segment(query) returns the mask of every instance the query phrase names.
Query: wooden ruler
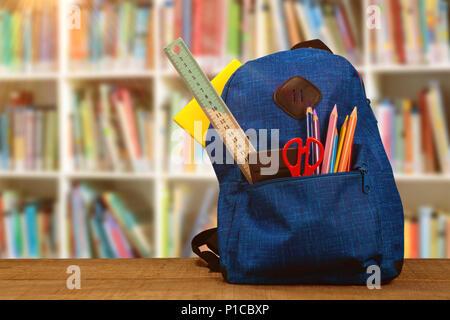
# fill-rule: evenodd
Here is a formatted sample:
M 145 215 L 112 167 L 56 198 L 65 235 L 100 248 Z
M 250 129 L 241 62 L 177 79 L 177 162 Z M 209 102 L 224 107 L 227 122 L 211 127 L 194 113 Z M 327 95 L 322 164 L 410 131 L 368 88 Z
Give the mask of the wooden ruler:
M 252 182 L 248 160 L 249 152 L 257 152 L 227 106 L 209 80 L 181 38 L 179 38 L 163 49 L 165 53 L 173 65 L 193 94 L 195 98 L 213 126 L 216 130 L 230 153 L 240 168 L 248 182 L 252 185 Z

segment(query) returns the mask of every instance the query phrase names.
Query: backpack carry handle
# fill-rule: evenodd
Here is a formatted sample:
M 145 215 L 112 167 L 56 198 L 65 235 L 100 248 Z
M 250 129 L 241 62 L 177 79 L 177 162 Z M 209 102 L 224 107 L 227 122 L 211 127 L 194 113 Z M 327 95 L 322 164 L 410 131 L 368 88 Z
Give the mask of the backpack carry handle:
M 319 49 L 327 51 L 331 53 L 333 53 L 324 42 L 323 42 L 319 39 L 314 39 L 312 40 L 304 41 L 297 44 L 292 47 L 291 50 L 299 49 L 304 48 L 308 48 Z

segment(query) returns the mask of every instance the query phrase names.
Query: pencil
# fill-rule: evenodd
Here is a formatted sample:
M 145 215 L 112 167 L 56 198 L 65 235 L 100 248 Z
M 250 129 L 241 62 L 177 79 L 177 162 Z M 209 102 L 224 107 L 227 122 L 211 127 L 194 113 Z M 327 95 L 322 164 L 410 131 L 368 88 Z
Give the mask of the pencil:
M 338 172 L 338 170 L 339 162 L 345 137 L 346 132 L 348 123 L 348 120 L 349 116 L 347 115 L 345 120 L 341 128 L 340 137 L 339 135 L 339 140 L 336 157 L 335 163 L 334 172 Z
M 319 141 L 321 141 L 320 134 L 320 124 L 318 116 L 316 110 L 314 110 L 313 115 L 313 137 Z M 314 151 L 313 156 L 314 154 L 313 160 L 316 164 L 320 157 L 320 149 L 318 145 L 314 143 Z M 320 174 L 320 166 L 321 168 L 320 164 L 316 169 L 314 173 L 316 175 Z
M 326 141 L 324 156 L 321 173 L 326 175 L 329 171 L 332 149 L 334 141 L 334 138 L 337 120 L 338 116 L 337 109 L 337 105 L 335 105 L 331 113 L 328 125 Z
M 312 108 L 309 106 L 307 109 L 306 113 L 307 119 L 307 138 L 312 137 L 314 137 L 313 130 L 313 115 Z M 312 164 L 314 160 L 314 153 L 313 149 L 314 147 L 312 143 L 310 146 L 309 161 L 309 163 Z
M 355 106 L 349 119 L 347 131 L 345 137 L 344 143 L 341 155 L 341 158 L 339 163 L 338 172 L 345 172 L 347 169 L 348 164 L 346 163 L 351 160 L 349 159 L 353 141 L 357 120 L 357 107 Z
M 353 151 L 353 140 L 352 138 L 351 147 L 351 148 L 347 162 L 347 168 L 346 168 L 347 170 L 345 171 L 350 171 L 351 169 L 351 162 Z
M 330 164 L 329 173 L 333 173 L 336 171 L 334 170 L 335 164 L 336 156 L 338 141 L 338 132 L 336 128 L 335 132 L 335 136 L 334 141 L 331 158 Z

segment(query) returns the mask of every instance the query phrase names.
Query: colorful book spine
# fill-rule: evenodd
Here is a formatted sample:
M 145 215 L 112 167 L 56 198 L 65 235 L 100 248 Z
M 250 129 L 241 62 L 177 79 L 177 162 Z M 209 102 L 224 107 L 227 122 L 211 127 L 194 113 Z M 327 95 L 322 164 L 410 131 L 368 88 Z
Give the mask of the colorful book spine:
M 446 214 L 442 213 L 440 213 L 437 218 L 437 243 L 436 247 L 437 253 L 437 258 L 442 258 L 440 259 L 446 258 L 446 224 L 447 218 Z M 450 229 L 447 231 L 450 232 Z
M 432 214 L 433 214 L 432 208 L 424 206 L 418 209 L 420 230 L 419 234 L 420 240 L 420 258 L 430 258 L 431 256 L 430 247 L 431 249 L 431 238 L 430 234 Z
M 119 226 L 115 220 L 109 212 L 105 212 L 106 216 L 106 220 L 105 220 L 108 236 L 109 234 L 110 243 L 114 245 L 117 251 L 119 258 L 133 258 L 134 256 L 132 252 L 131 248 L 128 242 Z
M 37 212 L 37 203 L 31 203 L 26 205 L 24 211 L 25 209 L 25 213 L 26 229 L 27 238 L 28 258 L 39 258 L 39 246 L 38 248 L 39 242 L 38 235 Z
M 114 258 L 114 255 L 109 243 L 107 235 L 103 227 L 104 213 L 103 209 L 100 203 L 96 201 L 95 206 L 95 215 L 91 218 L 91 222 L 94 235 L 97 240 L 98 244 L 97 244 L 100 249 L 99 252 L 101 258 Z
M 429 86 L 429 90 L 427 104 L 432 123 L 433 123 L 432 128 L 436 149 L 438 161 L 442 172 L 450 172 L 449 156 L 448 155 L 449 151 L 448 150 L 449 142 L 447 126 L 443 100 L 441 91 L 437 82 L 431 82 Z
M 145 67 L 145 61 L 147 54 L 147 46 L 148 34 L 149 30 L 147 21 L 149 20 L 150 14 L 150 6 L 139 6 L 136 10 L 135 30 L 134 47 L 134 53 L 135 63 L 140 63 Z
M 422 173 L 422 147 L 421 138 L 422 136 L 420 124 L 420 116 L 417 108 L 413 108 L 411 114 L 411 123 L 412 139 L 414 143 L 412 144 L 413 164 L 413 173 Z
M 2 194 L 0 194 L 0 258 L 8 256 L 7 255 L 6 250 L 5 221 L 4 202 Z
M 0 148 L 1 156 L 1 168 L 5 170 L 11 169 L 10 168 L 10 136 L 9 131 L 10 133 L 9 122 L 9 118 L 7 114 L 1 114 L 0 117 L 1 128 L 0 129 L 0 138 L 1 150 Z
M 147 240 L 143 230 L 141 226 L 137 221 L 132 213 L 127 210 L 125 206 L 116 194 L 109 192 L 103 194 L 102 198 L 107 205 L 110 212 L 117 222 L 121 227 L 130 243 L 140 254 L 143 257 L 151 257 L 151 245 Z
M 450 258 L 450 214 L 447 214 L 446 217 L 446 223 L 445 221 L 446 227 L 446 237 L 445 241 L 446 253 L 446 258 Z

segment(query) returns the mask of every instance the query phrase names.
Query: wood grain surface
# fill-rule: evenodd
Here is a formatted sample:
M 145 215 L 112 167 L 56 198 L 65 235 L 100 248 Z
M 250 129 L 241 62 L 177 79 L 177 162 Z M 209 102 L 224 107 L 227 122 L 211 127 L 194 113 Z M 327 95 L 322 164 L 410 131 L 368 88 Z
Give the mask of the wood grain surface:
M 233 285 L 225 282 L 221 274 L 211 273 L 199 259 L 191 258 L 189 259 L 92 259 L 68 260 L 63 259 L 53 260 L 0 260 L 0 299 L 178 299 L 272 299 L 279 300 L 302 299 L 450 299 L 450 259 L 406 259 L 401 275 L 389 284 L 383 285 L 380 290 L 370 290 L 365 286 L 283 285 Z M 66 271 L 69 265 L 78 265 L 81 271 L 81 289 L 68 290 L 66 281 L 69 276 Z

